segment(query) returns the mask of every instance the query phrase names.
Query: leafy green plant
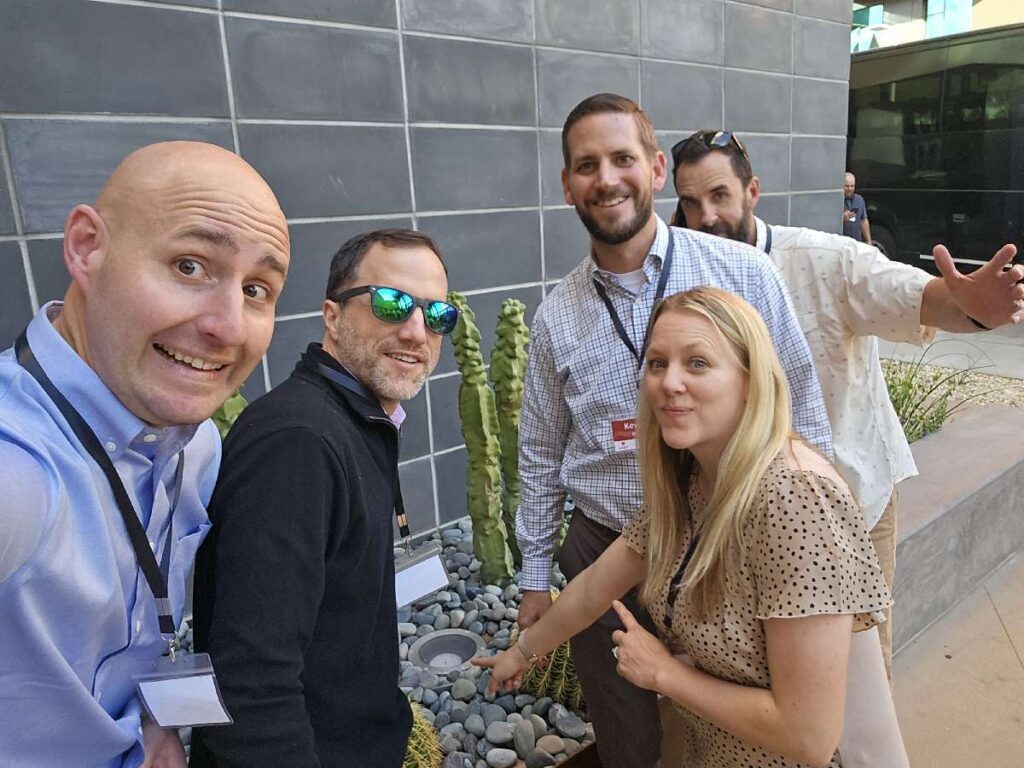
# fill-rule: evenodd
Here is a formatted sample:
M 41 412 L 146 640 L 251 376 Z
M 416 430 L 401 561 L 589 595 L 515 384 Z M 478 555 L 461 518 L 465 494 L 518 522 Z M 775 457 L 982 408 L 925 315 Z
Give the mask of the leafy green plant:
M 961 396 L 957 394 L 978 381 L 975 373 L 983 367 L 972 364 L 962 370 L 938 367 L 937 363 L 942 356 L 933 356 L 929 361 L 928 354 L 943 342 L 937 342 L 920 355 L 909 361 L 883 360 L 883 372 L 889 395 L 909 443 L 913 442 L 939 429 L 951 415 L 973 400 L 1000 389 L 996 388 Z
M 444 756 L 439 742 L 437 733 L 432 724 L 428 721 L 419 705 L 409 702 L 413 715 L 413 722 L 407 745 L 406 753 L 403 760 L 402 768 L 440 768 Z

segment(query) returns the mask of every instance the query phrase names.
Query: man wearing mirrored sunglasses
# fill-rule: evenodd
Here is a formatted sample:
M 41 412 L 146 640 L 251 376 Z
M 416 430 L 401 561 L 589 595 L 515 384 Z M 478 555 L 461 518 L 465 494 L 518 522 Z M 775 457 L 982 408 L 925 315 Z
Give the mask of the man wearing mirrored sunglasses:
M 1002 270 L 1016 255 L 1015 245 L 1004 246 L 988 264 L 968 276 L 960 274 L 945 247 L 936 245 L 933 255 L 943 277 L 935 278 L 920 269 L 890 261 L 874 247 L 842 236 L 803 228 L 768 225 L 754 214 L 761 188 L 742 142 L 728 131 L 700 130 L 672 147 L 673 177 L 679 202 L 675 216 L 680 225 L 752 245 L 768 255 L 786 282 L 815 360 L 833 433 L 837 465 L 861 505 L 885 575 L 891 589 L 895 563 L 896 525 L 895 484 L 917 472 L 913 457 L 886 390 L 875 337 L 921 345 L 931 338 L 934 326 L 951 332 L 968 333 L 1024 320 L 1024 287 L 1016 284 L 1024 275 L 1024 265 Z M 891 621 L 878 626 L 885 664 L 891 680 Z
M 520 430 L 521 503 L 517 517 L 517 536 L 523 555 L 519 624 L 524 630 L 522 647 L 529 647 L 529 628 L 552 605 L 548 590 L 552 553 L 561 526 L 564 495 L 570 493 L 577 504 L 558 562 L 571 579 L 596 560 L 643 505 L 635 435 L 636 399 L 648 319 L 657 298 L 707 284 L 738 293 L 758 308 L 771 332 L 793 392 L 794 428 L 826 454 L 832 453 L 829 427 L 811 358 L 784 287 L 773 269 L 751 247 L 669 227 L 653 212 L 653 198 L 666 182 L 666 158 L 658 149 L 651 121 L 635 102 L 614 94 L 598 94 L 581 101 L 568 116 L 562 131 L 564 196 L 590 234 L 590 252 L 544 300 L 534 319 Z M 661 756 L 656 694 L 635 687 L 617 674 L 611 634 L 622 625 L 612 611 L 572 639 L 572 654 L 595 729 L 601 764 L 618 768 L 652 768 Z M 654 627 L 631 593 L 623 601 L 649 631 Z
M 322 343 L 310 343 L 289 379 L 243 411 L 225 441 L 223 468 L 209 509 L 213 530 L 198 559 L 195 604 L 195 644 L 216 656 L 224 699 L 235 721 L 231 727 L 199 729 L 194 736 L 191 766 L 398 768 L 402 763 L 411 723 L 410 707 L 398 687 L 393 526 L 405 524 L 398 477 L 399 431 L 405 415 L 400 402 L 416 395 L 437 363 L 442 337 L 453 330 L 459 312 L 446 301 L 447 273 L 436 245 L 428 236 L 411 230 L 378 230 L 349 239 L 333 257 L 323 310 L 325 330 Z

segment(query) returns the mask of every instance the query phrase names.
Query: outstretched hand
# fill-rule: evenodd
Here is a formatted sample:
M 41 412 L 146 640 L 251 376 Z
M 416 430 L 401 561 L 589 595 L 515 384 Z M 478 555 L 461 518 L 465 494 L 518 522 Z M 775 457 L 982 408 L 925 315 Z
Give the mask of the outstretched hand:
M 617 672 L 627 680 L 638 687 L 656 691 L 658 672 L 664 670 L 666 666 L 671 664 L 673 657 L 664 644 L 654 635 L 641 626 L 630 611 L 620 601 L 616 600 L 611 603 L 626 630 L 617 630 L 611 634 L 618 661 Z
M 941 245 L 933 247 L 933 256 L 937 267 L 953 300 L 962 312 L 988 328 L 1024 322 L 1024 286 L 1020 283 L 1024 278 L 1024 265 L 1019 264 L 1003 270 L 1011 263 L 1017 252 L 1016 245 L 1007 243 L 988 262 L 973 272 L 965 275 L 958 270 L 947 248 Z
M 142 726 L 143 734 L 144 759 L 141 768 L 186 768 L 186 756 L 177 729 L 162 729 L 153 722 L 148 720 Z
M 523 676 L 531 665 L 515 645 L 513 647 L 494 656 L 486 657 L 478 657 L 470 660 L 473 665 L 491 670 L 491 676 L 489 680 L 486 692 L 486 697 L 492 697 L 498 692 L 508 692 L 519 688 L 522 683 Z

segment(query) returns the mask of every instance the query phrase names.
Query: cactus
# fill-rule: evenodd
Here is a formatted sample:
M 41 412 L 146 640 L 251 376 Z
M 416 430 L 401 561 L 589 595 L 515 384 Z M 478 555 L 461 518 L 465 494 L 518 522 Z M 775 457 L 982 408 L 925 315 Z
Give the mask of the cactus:
M 521 566 L 522 559 L 515 537 L 515 517 L 520 501 L 520 481 L 518 467 L 518 439 L 527 355 L 526 349 L 529 339 L 529 331 L 525 321 L 525 304 L 515 299 L 506 299 L 502 304 L 498 319 L 497 340 L 491 354 L 490 378 L 494 387 L 501 453 L 501 467 L 504 492 L 502 502 L 504 522 L 509 533 L 509 547 L 516 566 Z
M 460 319 L 451 337 L 457 363 L 462 376 L 459 393 L 459 411 L 463 435 L 467 450 L 467 508 L 473 524 L 474 551 L 481 564 L 481 579 L 484 583 L 503 584 L 511 580 L 514 565 L 508 545 L 508 533 L 502 516 L 499 430 L 494 395 L 487 382 L 480 343 L 480 334 L 473 312 L 462 295 L 452 292 L 448 300 L 460 310 Z
M 543 667 L 539 664 L 535 665 L 524 675 L 521 687 L 538 698 L 547 696 L 573 710 L 581 710 L 584 705 L 582 688 L 576 673 L 571 653 L 570 641 L 566 641 L 555 649 L 549 656 L 548 663 Z M 551 593 L 553 601 L 558 595 L 558 590 L 552 588 Z M 517 634 L 512 639 L 512 644 L 517 639 Z
M 408 739 L 406 752 L 401 768 L 440 768 L 444 756 L 434 727 L 423 714 L 421 707 L 410 702 L 413 718 L 412 728 Z
M 222 439 L 226 438 L 227 433 L 237 418 L 248 404 L 240 391 L 236 391 L 213 413 L 211 417 L 219 432 Z

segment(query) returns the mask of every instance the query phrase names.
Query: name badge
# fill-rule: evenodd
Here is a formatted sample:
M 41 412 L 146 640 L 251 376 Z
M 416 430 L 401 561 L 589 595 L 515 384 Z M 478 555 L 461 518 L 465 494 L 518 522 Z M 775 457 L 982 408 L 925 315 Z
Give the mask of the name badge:
M 151 672 L 134 676 L 141 701 L 152 720 L 161 728 L 177 728 L 231 724 L 233 720 L 226 710 L 209 655 L 202 654 L 178 654 L 173 662 L 168 656 L 157 659 Z
M 441 550 L 436 542 L 428 542 L 410 555 L 398 558 L 395 562 L 396 607 L 405 606 L 424 596 L 450 586 L 447 572 L 441 557 Z
M 627 418 L 611 421 L 612 438 L 615 451 L 623 451 L 636 450 L 636 417 Z

